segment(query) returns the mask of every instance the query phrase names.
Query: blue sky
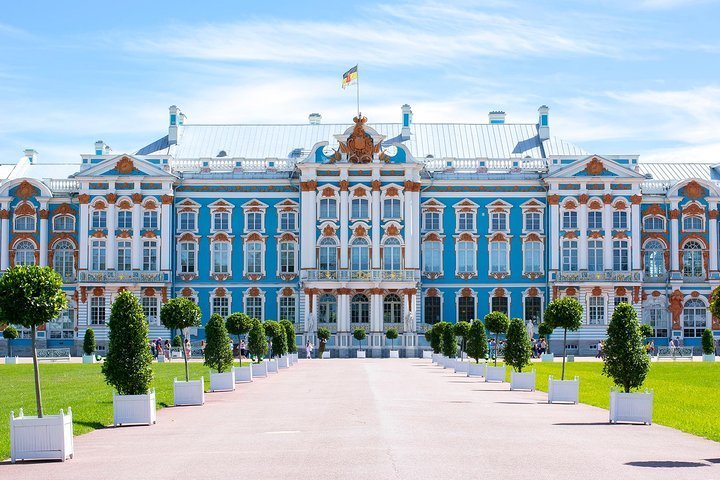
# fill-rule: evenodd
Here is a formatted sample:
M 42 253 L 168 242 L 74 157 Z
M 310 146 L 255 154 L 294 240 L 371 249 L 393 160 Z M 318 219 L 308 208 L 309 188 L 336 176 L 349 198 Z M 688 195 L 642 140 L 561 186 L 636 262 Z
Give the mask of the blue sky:
M 400 121 L 400 105 L 410 103 L 416 122 L 486 122 L 488 110 L 505 109 L 509 122 L 535 122 L 538 105 L 551 106 L 551 132 L 598 154 L 640 154 L 645 161 L 720 161 L 720 0 L 621 0 L 436 2 L 381 2 L 127 1 L 7 2 L 0 13 L 0 163 L 13 163 L 26 147 L 39 150 L 43 162 L 76 161 L 80 153 L 90 153 L 94 140 L 103 139 L 117 151 L 133 151 L 166 133 L 168 105 L 178 104 L 192 123 L 303 123 L 310 112 L 321 112 L 324 121 L 349 122 L 355 110 L 354 91 L 340 89 L 340 77 L 351 65 L 360 64 L 362 112 L 372 121 Z

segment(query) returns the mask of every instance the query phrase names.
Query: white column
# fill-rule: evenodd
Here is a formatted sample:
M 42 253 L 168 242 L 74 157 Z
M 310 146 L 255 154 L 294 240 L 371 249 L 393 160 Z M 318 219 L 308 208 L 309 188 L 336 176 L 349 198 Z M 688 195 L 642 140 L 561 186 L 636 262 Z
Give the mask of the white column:
M 717 202 L 709 201 L 708 206 L 709 213 L 708 217 L 709 247 L 709 267 L 710 272 L 716 272 L 718 268 L 718 242 L 717 219 Z
M 107 228 L 108 232 L 106 246 L 106 268 L 109 270 L 113 270 L 117 268 L 116 261 L 117 257 L 116 252 L 116 208 L 115 203 L 116 199 L 114 194 L 110 194 L 106 197 L 108 201 L 107 218 Z M 133 226 L 134 228 L 135 217 L 135 213 L 133 213 Z
M 418 181 L 412 194 L 413 199 L 412 208 L 412 213 L 411 217 L 413 234 L 409 236 L 410 242 L 413 246 L 413 268 L 419 269 L 421 265 L 420 260 L 420 240 L 421 236 L 420 233 L 421 229 L 420 208 L 420 184 Z
M 87 195 L 81 196 L 78 197 L 80 201 L 79 210 L 79 215 L 78 222 L 79 226 L 78 241 L 79 245 L 78 270 L 86 270 L 88 267 L 88 261 L 89 247 L 88 242 L 89 212 Z
M 171 267 L 172 254 L 171 249 L 171 240 L 172 236 L 171 227 L 171 205 L 173 197 L 169 195 L 165 195 L 162 197 L 161 218 L 161 249 L 160 253 L 161 263 L 161 270 L 169 271 Z
M 679 200 L 674 200 L 671 202 L 670 221 L 670 231 L 671 253 L 671 272 L 679 272 L 680 268 L 679 263 L 679 230 L 678 219 L 679 213 L 678 206 Z
M 40 208 L 41 208 L 40 212 L 39 241 L 40 245 L 39 262 L 40 266 L 48 266 L 48 215 L 49 213 L 47 203 L 41 203 Z
M 410 180 L 406 180 L 404 192 L 404 227 L 403 229 L 405 242 L 405 247 L 404 258 L 405 268 L 410 269 L 414 268 L 415 255 L 414 254 L 414 244 L 413 240 L 414 236 L 413 218 L 413 194 L 412 192 L 414 183 Z
M 9 233 L 9 216 L 8 203 L 2 201 L 2 210 L 0 213 L 0 239 L 1 243 L 0 254 L 0 270 L 5 271 L 9 268 L 9 244 L 10 240 Z
M 604 270 L 613 270 L 612 245 L 613 245 L 612 230 L 612 204 L 605 202 L 603 208 L 603 217 L 604 237 L 604 241 L 603 245 L 604 249 Z M 604 199 L 608 201 L 608 198 Z
M 382 294 L 371 294 L 370 315 L 371 316 L 370 323 L 370 332 L 383 332 L 383 313 Z
M 141 227 L 142 223 L 141 214 L 141 210 L 142 194 L 138 193 L 133 195 L 132 229 L 133 227 L 131 250 L 131 266 L 133 270 L 140 270 L 142 267 L 142 250 Z
M 642 246 L 641 241 L 641 220 L 640 205 L 639 201 L 640 197 L 633 197 L 631 207 L 631 232 L 632 270 L 641 270 L 641 250 Z
M 338 307 L 337 330 L 339 332 L 350 332 L 350 300 L 348 294 L 343 293 L 338 295 Z
M 578 225 L 580 233 L 579 238 L 578 252 L 579 270 L 588 270 L 587 236 L 588 220 L 587 195 L 582 193 L 581 197 L 585 197 L 580 200 L 578 215 Z
M 380 194 L 380 180 L 374 178 L 372 188 L 372 210 L 371 214 L 372 220 L 371 234 L 372 246 L 372 268 L 377 269 L 381 268 L 380 250 L 381 232 L 381 217 Z M 379 175 L 379 171 L 374 171 L 374 175 Z
M 316 246 L 316 224 L 317 220 L 316 209 L 316 195 L 317 183 L 313 180 L 309 181 L 301 182 L 301 237 L 300 241 L 301 249 L 301 268 L 306 270 L 309 269 L 317 269 L 315 258 Z
M 344 269 L 348 268 L 349 249 L 348 245 L 349 239 L 349 212 L 348 189 L 349 185 L 347 180 L 341 180 L 340 185 L 340 264 L 340 268 Z
M 559 206 L 556 199 L 550 200 L 549 225 L 550 230 L 547 234 L 547 236 L 550 240 L 550 269 L 555 271 L 559 270 L 559 260 L 560 254 L 559 238 L 560 234 L 559 227 Z M 558 197 L 555 194 L 554 197 Z

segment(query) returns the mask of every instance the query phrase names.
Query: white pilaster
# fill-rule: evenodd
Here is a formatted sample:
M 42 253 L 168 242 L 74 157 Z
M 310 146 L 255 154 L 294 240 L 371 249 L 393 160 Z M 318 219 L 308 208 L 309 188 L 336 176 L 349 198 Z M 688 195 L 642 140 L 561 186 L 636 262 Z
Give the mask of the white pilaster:
M 718 268 L 718 237 L 717 224 L 718 224 L 717 217 L 717 202 L 713 201 L 708 201 L 709 218 L 708 222 L 709 244 L 709 268 L 710 272 L 716 272 Z
M 348 188 L 347 178 L 341 180 L 340 203 L 340 258 L 340 268 L 344 269 L 348 269 L 349 248 L 348 244 L 349 240 L 349 211 Z M 341 171 L 341 176 L 347 176 L 347 170 Z
M 48 262 L 48 220 L 47 203 L 41 204 L 41 210 L 46 210 L 40 215 L 39 236 L 40 251 L 39 256 L 39 266 L 47 266 Z
M 550 203 L 549 221 L 550 227 L 550 232 L 548 232 L 548 237 L 550 240 L 550 269 L 555 271 L 559 270 L 559 250 L 560 252 L 559 241 L 560 234 L 559 227 L 559 206 L 557 202 Z
M 300 218 L 301 230 L 301 237 L 300 241 L 301 249 L 301 268 L 306 270 L 309 269 L 317 269 L 315 258 L 316 246 L 316 225 L 317 221 L 316 208 L 316 183 L 313 179 L 312 181 L 301 182 L 301 214 Z
M 108 232 L 106 246 L 106 268 L 109 270 L 114 270 L 117 266 L 116 262 L 117 258 L 116 251 L 116 208 L 114 195 L 110 195 L 108 200 L 107 217 L 107 228 Z M 136 213 L 133 211 L 133 226 L 134 228 L 135 217 Z M 134 260 L 134 252 L 133 254 L 133 262 Z
M 404 231 L 405 245 L 404 260 L 405 268 L 410 269 L 414 268 L 414 245 L 413 238 L 414 234 L 413 229 L 413 206 L 413 182 L 407 176 L 406 179 L 404 193 L 404 211 L 403 218 L 404 224 L 403 233 Z
M 679 211 L 678 213 L 679 200 L 671 200 L 670 225 L 671 258 L 671 272 L 679 272 L 680 268 L 679 263 L 679 228 L 678 219 Z
M 579 270 L 588 270 L 587 238 L 588 218 L 587 198 L 579 204 L 578 221 L 578 225 L 580 233 L 579 238 L 578 252 Z
M 337 296 L 338 300 L 337 330 L 339 332 L 350 332 L 350 300 L 348 294 L 341 294 Z
M 10 240 L 9 231 L 9 200 L 3 200 L 0 204 L 2 211 L 2 217 L 0 217 L 0 240 L 1 244 L 0 251 L 0 270 L 4 271 L 9 268 L 9 244 Z
M 609 203 L 604 203 L 603 208 L 603 216 L 604 238 L 603 246 L 604 248 L 604 259 L 603 265 L 605 270 L 612 270 L 613 268 L 612 248 L 613 244 L 612 231 L 612 205 Z
M 171 267 L 172 254 L 171 249 L 171 240 L 172 236 L 171 227 L 171 196 L 170 198 L 163 196 L 161 211 L 161 249 L 160 254 L 161 270 L 169 271 Z
M 372 225 L 371 230 L 372 252 L 372 268 L 377 269 L 381 268 L 380 248 L 381 236 L 381 214 L 379 181 L 379 171 L 375 170 L 373 172 L 372 203 L 371 210 Z
M 382 295 L 378 294 L 371 294 L 370 315 L 370 332 L 383 332 L 383 312 Z
M 633 201 L 631 208 L 631 240 L 632 270 L 641 270 L 641 247 L 642 249 L 641 240 L 641 221 L 640 204 Z
M 132 229 L 133 227 L 131 250 L 131 266 L 133 270 L 140 270 L 142 267 L 142 247 L 141 228 L 142 224 L 141 211 L 141 204 L 142 198 L 140 194 L 133 195 L 133 200 Z
M 412 193 L 413 198 L 411 219 L 412 223 L 412 234 L 405 237 L 409 237 L 409 241 L 413 246 L 413 257 L 412 255 L 413 265 L 412 263 L 414 269 L 420 269 L 421 264 L 420 259 L 420 237 L 421 239 L 420 231 L 421 227 L 420 200 L 420 183 L 418 182 L 415 189 Z
M 79 208 L 79 216 L 78 220 L 79 226 L 78 240 L 79 244 L 79 249 L 78 268 L 85 271 L 88 267 L 88 259 L 89 249 L 88 240 L 89 218 L 89 209 L 86 201 L 81 201 Z

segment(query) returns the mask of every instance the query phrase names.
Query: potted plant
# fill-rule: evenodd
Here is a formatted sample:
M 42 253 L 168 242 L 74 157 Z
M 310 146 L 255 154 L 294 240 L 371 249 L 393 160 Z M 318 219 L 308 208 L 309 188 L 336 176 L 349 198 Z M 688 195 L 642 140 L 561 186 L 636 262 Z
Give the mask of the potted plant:
M 429 343 L 432 351 L 433 352 L 432 361 L 437 364 L 440 364 L 442 355 L 441 354 L 441 337 L 440 333 L 442 328 L 441 322 L 435 324 L 429 329 L 426 331 L 425 335 L 426 339 Z
M 561 380 L 556 380 L 549 376 L 548 391 L 548 403 L 558 402 L 556 401 L 578 403 L 579 399 L 579 380 L 576 376 L 573 380 L 564 380 L 567 337 L 567 330 L 574 331 L 579 329 L 582 324 L 583 312 L 583 306 L 573 297 L 566 297 L 553 300 L 548 306 L 545 312 L 545 321 L 550 329 L 561 328 L 564 330 L 563 342 L 563 354 L 561 376 Z
M 715 362 L 715 347 L 713 334 L 711 329 L 707 328 L 703 331 L 702 338 L 703 362 Z
M 507 332 L 509 321 L 507 316 L 502 312 L 495 311 L 487 314 L 484 318 L 485 325 L 488 331 L 495 334 L 495 351 L 493 356 L 494 360 L 494 366 L 486 366 L 486 373 L 485 378 L 486 382 L 493 381 L 504 382 L 506 375 L 506 367 L 504 366 L 497 367 L 497 359 L 499 352 L 499 335 Z
M 422 358 L 425 358 L 430 359 L 434 362 L 435 355 L 432 349 L 428 350 L 426 349 L 422 349 Z M 431 343 L 432 327 L 430 327 L 423 332 L 423 336 L 424 336 L 426 342 L 429 344 Z
M 463 362 L 463 355 L 466 350 L 466 339 L 469 334 L 471 324 L 466 321 L 459 321 L 451 327 L 453 328 L 456 338 L 460 338 L 460 344 L 458 358 L 454 364 L 454 369 L 455 373 L 468 373 L 469 363 L 467 362 Z
M 608 336 L 604 349 L 604 361 L 603 374 L 611 378 L 616 386 L 623 390 L 612 389 L 610 395 L 610 423 L 616 423 L 622 421 L 652 424 L 652 411 L 653 393 L 646 390 L 644 393 L 631 393 L 631 390 L 640 388 L 644 382 L 650 369 L 650 359 L 647 354 L 637 319 L 637 313 L 631 305 L 622 303 L 615 307 L 607 332 Z
M 178 337 L 185 366 L 185 381 L 178 382 L 175 377 L 173 384 L 174 398 L 174 405 L 204 405 L 204 376 L 197 380 L 190 380 L 187 353 L 186 349 L 182 347 L 186 343 L 188 328 L 200 327 L 202 314 L 198 305 L 190 299 L 183 297 L 171 299 L 161 307 L 160 318 L 162 325 L 169 329 L 182 331 L 182 338 Z
M 289 368 L 290 364 L 288 355 L 287 336 L 284 326 L 278 322 L 270 321 L 273 325 L 271 332 L 272 348 L 274 356 L 277 358 L 278 367 L 284 369 Z
M 525 324 L 520 318 L 515 318 L 510 321 L 507 332 L 506 339 L 506 344 L 504 356 L 505 363 L 513 369 L 510 371 L 511 378 L 510 390 L 527 390 L 534 391 L 536 380 L 535 370 L 523 372 L 523 369 L 531 364 L 532 346 Z
M 353 334 L 354 339 L 360 343 L 360 348 L 357 352 L 357 358 L 366 358 L 366 351 L 362 349 L 362 342 L 366 337 L 366 332 L 364 328 L 360 327 L 354 329 Z
M 549 350 L 550 342 L 550 337 L 554 330 L 548 323 L 544 322 L 539 325 L 538 329 L 538 333 L 540 338 L 544 338 L 547 344 Z M 554 362 L 554 354 L 548 351 L 541 355 L 541 362 Z
M 235 389 L 235 380 L 233 368 L 233 358 L 232 349 L 230 345 L 230 338 L 227 332 L 224 321 L 222 316 L 218 314 L 213 314 L 205 327 L 206 338 L 205 357 L 204 365 L 211 369 L 210 378 L 210 389 L 212 392 L 221 391 L 231 391 Z
M 253 378 L 260 377 L 267 377 L 268 372 L 267 365 L 263 360 L 268 351 L 268 347 L 264 327 L 260 321 L 256 319 L 252 320 L 253 325 L 248 335 L 248 348 L 250 352 L 251 360 L 255 357 L 255 361 L 251 366 L 252 374 Z
M 269 347 L 269 355 L 270 357 L 267 361 L 267 368 L 269 373 L 279 373 L 279 363 L 277 359 L 277 350 L 280 348 L 274 344 L 274 340 L 279 335 L 277 330 L 279 327 L 275 321 L 271 320 L 266 320 L 263 324 L 266 337 Z
M 253 325 L 253 320 L 247 315 L 241 312 L 237 312 L 228 316 L 225 322 L 228 333 L 232 335 L 236 335 L 239 346 L 241 340 L 240 336 L 249 333 Z M 252 365 L 242 366 L 242 352 L 239 350 L 239 367 L 233 367 L 235 374 L 235 382 L 252 382 Z
M 114 425 L 137 424 L 145 424 L 150 425 L 156 423 L 156 399 L 154 390 L 149 390 L 154 375 L 151 367 L 152 356 L 147 344 L 149 329 L 143 310 L 136 296 L 127 290 L 119 293 L 112 305 L 110 319 L 108 323 L 108 350 L 105 361 L 102 366 L 102 371 L 108 384 L 115 388 L 113 395 Z
M 389 358 L 399 358 L 399 350 L 394 350 L 394 340 L 398 338 L 398 331 L 395 327 L 391 327 L 386 330 L 386 338 L 391 341 L 391 348 L 389 352 Z
M 485 376 L 486 359 L 488 352 L 488 345 L 485 327 L 482 321 L 475 319 L 471 324 L 466 347 L 468 355 L 475 360 L 475 363 L 469 362 L 468 367 L 468 377 L 477 376 Z M 483 361 L 482 365 L 480 362 L 481 358 Z
M 61 276 L 51 268 L 32 265 L 10 267 L 0 279 L 0 323 L 13 323 L 30 329 L 37 416 L 25 416 L 22 407 L 17 418 L 11 411 L 10 420 L 10 439 L 11 461 L 37 459 L 57 459 L 64 460 L 73 456 L 72 412 L 69 407 L 66 415 L 62 409 L 59 415 L 44 415 L 42 401 L 36 344 L 38 327 L 57 317 L 66 308 L 67 302 L 66 296 L 62 289 L 63 283 Z
M 327 342 L 331 336 L 331 333 L 329 329 L 325 327 L 320 327 L 317 331 L 317 336 L 319 340 L 318 355 L 322 358 L 330 358 L 330 351 L 326 352 L 325 350 Z
M 279 323 L 284 329 L 286 337 L 287 350 L 291 365 L 297 363 L 298 359 L 297 352 L 297 344 L 296 335 L 293 323 L 289 320 L 283 319 Z
M 12 341 L 17 338 L 18 338 L 19 334 L 16 328 L 11 325 L 7 325 L 3 331 L 3 338 L 6 339 L 8 348 L 8 353 L 5 358 L 5 365 L 18 363 L 17 358 L 12 355 Z
M 96 343 L 94 331 L 92 328 L 88 328 L 85 332 L 83 343 L 83 355 L 82 360 L 84 364 L 90 364 L 95 363 L 95 359 L 94 352 L 96 348 Z

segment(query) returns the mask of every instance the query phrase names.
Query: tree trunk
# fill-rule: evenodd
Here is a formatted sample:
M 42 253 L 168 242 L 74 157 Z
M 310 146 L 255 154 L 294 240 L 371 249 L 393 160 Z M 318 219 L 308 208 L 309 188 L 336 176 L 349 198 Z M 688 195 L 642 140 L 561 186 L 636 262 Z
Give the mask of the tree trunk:
M 43 417 L 41 394 L 40 385 L 39 370 L 36 347 L 36 327 L 34 324 L 31 328 L 31 344 L 33 360 L 35 388 L 37 408 L 37 413 L 39 418 Z
M 183 357 L 185 365 L 185 368 L 186 382 L 189 382 L 189 368 L 187 355 L 187 351 L 185 346 L 186 338 L 185 333 L 183 330 L 182 341 L 182 347 Z
M 498 333 L 496 333 L 496 338 L 495 336 L 496 343 L 495 343 L 494 362 L 494 363 L 495 368 L 497 366 L 498 350 L 499 352 L 498 343 Z
M 566 346 L 567 330 L 565 327 L 564 332 L 563 345 L 563 349 L 562 368 L 561 380 L 564 380 L 565 366 Z M 549 347 L 549 342 L 548 345 Z

